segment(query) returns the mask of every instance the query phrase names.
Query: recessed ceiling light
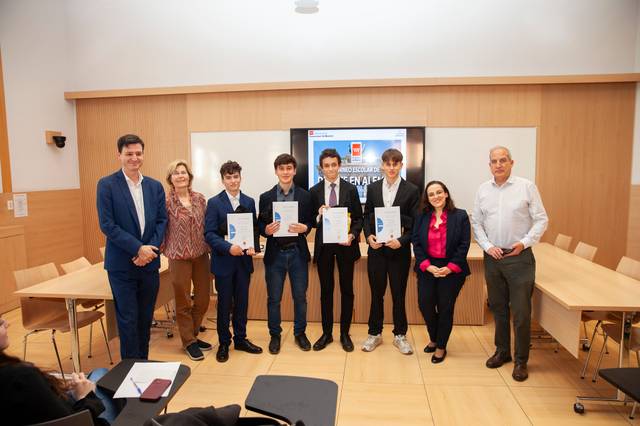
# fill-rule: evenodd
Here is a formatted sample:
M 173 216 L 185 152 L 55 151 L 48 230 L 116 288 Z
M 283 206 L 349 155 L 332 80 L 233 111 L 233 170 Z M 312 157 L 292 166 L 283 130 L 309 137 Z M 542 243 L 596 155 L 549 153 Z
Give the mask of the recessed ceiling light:
M 318 4 L 319 6 L 319 0 L 297 0 L 294 2 L 296 6 L 295 12 L 303 14 L 311 14 L 319 12 Z

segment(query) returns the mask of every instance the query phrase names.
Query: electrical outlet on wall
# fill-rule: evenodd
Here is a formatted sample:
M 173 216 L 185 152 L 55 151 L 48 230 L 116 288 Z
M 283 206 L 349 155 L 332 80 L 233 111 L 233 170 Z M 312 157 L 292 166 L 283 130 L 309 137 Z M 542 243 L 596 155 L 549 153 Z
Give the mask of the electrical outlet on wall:
M 13 211 L 14 205 L 13 200 L 7 200 L 7 209 L 11 211 L 12 209 Z

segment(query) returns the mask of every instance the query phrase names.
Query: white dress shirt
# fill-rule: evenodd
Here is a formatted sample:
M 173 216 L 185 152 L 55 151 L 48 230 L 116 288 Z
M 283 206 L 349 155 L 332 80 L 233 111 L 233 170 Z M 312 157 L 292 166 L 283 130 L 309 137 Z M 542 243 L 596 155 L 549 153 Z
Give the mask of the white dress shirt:
M 225 190 L 226 193 L 232 206 L 232 209 L 235 211 L 238 207 L 240 204 L 239 198 L 240 194 L 239 191 L 237 195 L 238 196 L 234 196 L 229 193 L 229 192 Z
M 509 248 L 515 243 L 520 242 L 527 248 L 539 242 L 548 225 L 548 217 L 543 205 L 538 189 L 534 183 L 526 179 L 514 176 L 510 176 L 502 186 L 498 186 L 493 179 L 481 184 L 477 191 L 471 221 L 476 240 L 481 247 L 486 251 L 492 247 Z
M 393 184 L 389 184 L 386 177 L 383 178 L 382 191 L 383 202 L 385 207 L 392 207 L 402 178 L 399 175 L 396 180 Z
M 144 202 L 142 186 L 143 176 L 139 171 L 139 178 L 137 183 L 135 183 L 125 174 L 123 169 L 123 174 L 134 202 L 134 204 L 139 222 L 141 233 L 141 237 L 144 233 L 145 227 L 145 217 Z
M 330 182 L 326 179 L 324 179 L 324 181 L 325 205 L 329 205 L 330 196 L 331 190 L 331 183 L 335 183 L 336 203 L 337 205 L 339 202 L 339 194 L 340 182 L 340 178 L 338 177 L 335 181 L 335 182 Z

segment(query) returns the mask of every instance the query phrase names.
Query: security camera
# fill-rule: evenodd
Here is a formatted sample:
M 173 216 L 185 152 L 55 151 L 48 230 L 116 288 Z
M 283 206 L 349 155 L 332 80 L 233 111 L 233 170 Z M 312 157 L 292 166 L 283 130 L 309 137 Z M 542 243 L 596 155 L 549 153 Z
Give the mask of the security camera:
M 66 138 L 67 137 L 59 135 L 61 136 L 54 136 L 52 137 L 55 144 L 58 148 L 64 148 L 66 139 Z

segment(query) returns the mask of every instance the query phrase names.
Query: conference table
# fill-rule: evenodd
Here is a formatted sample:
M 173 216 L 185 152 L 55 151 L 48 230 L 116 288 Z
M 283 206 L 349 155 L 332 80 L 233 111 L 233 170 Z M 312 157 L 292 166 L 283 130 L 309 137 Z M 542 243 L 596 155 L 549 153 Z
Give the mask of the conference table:
M 118 336 L 117 324 L 115 317 L 115 308 L 106 270 L 104 270 L 103 261 L 89 267 L 45 281 L 35 285 L 16 291 L 14 294 L 20 297 L 32 297 L 65 299 L 69 319 L 71 339 L 71 355 L 75 372 L 81 372 L 77 320 L 77 310 L 76 306 L 79 299 L 99 299 L 105 301 L 105 312 L 108 340 Z M 168 260 L 161 255 L 160 280 L 160 286 L 156 302 L 156 308 L 165 304 L 174 298 L 172 286 L 168 277 Z
M 582 311 L 595 311 L 618 312 L 622 314 L 620 334 L 622 343 L 618 359 L 618 367 L 627 367 L 629 363 L 629 351 L 621 348 L 628 347 L 629 334 L 625 335 L 624 328 L 625 321 L 634 311 L 640 311 L 640 281 L 585 259 L 547 243 L 540 243 L 533 247 L 536 263 L 536 283 L 532 300 L 533 315 L 542 327 L 570 353 L 578 359 L 580 348 L 580 336 Z M 583 400 L 621 401 L 625 397 L 619 390 L 616 398 L 598 398 L 578 397 Z

